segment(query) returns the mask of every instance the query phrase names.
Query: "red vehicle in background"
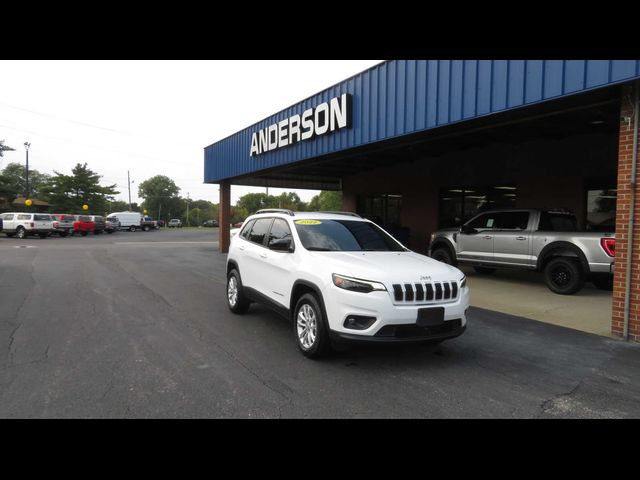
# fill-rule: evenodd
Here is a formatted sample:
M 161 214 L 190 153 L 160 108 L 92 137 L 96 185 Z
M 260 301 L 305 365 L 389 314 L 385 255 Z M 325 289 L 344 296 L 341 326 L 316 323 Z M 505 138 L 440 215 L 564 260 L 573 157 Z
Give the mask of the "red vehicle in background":
M 90 216 L 84 215 L 74 215 L 73 231 L 72 236 L 79 232 L 82 236 L 86 236 L 90 233 L 95 232 L 95 222 L 92 221 Z

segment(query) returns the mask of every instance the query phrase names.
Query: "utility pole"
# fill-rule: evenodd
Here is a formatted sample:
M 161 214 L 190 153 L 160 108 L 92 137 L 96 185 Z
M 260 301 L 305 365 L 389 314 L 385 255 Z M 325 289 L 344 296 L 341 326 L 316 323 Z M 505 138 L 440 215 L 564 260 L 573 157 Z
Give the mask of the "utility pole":
M 187 212 L 186 219 L 187 227 L 190 226 L 189 221 L 189 191 L 187 194 Z
M 128 181 L 128 191 L 129 207 L 129 211 L 132 211 L 131 200 L 130 181 L 130 177 L 129 170 L 127 171 Z
M 29 142 L 24 142 L 24 144 L 26 152 L 26 173 L 25 177 L 26 181 L 25 200 L 29 198 L 29 157 L 28 155 L 30 144 Z

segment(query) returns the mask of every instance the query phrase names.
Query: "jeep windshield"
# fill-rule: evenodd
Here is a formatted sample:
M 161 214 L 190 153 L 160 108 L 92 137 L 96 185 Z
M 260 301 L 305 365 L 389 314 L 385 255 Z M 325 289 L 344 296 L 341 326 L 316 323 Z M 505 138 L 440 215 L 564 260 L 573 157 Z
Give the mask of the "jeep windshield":
M 304 248 L 311 251 L 407 251 L 400 244 L 376 225 L 370 222 L 347 220 L 328 220 L 303 219 L 293 221 Z

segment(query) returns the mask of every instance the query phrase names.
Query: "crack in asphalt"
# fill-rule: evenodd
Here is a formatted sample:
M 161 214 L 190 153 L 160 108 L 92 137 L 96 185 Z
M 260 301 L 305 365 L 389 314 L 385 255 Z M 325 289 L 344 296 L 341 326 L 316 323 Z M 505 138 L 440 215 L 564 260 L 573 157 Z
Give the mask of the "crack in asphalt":
M 577 390 L 583 385 L 584 379 L 578 382 L 570 391 L 558 394 L 550 398 L 545 400 L 539 405 L 540 411 L 536 418 L 538 418 L 553 408 L 556 401 L 564 397 L 569 398 L 574 395 Z
M 9 339 L 9 344 L 7 348 L 8 356 L 8 364 L 7 368 L 10 368 L 13 364 L 15 353 L 15 349 L 13 346 L 15 340 L 15 336 L 24 323 L 25 320 L 19 321 L 19 315 L 29 299 L 31 298 L 36 283 L 34 275 L 35 270 L 33 264 L 37 256 L 37 252 L 31 259 L 29 266 L 29 276 L 31 283 L 27 293 L 23 298 L 21 304 L 16 310 L 13 317 L 18 323 L 11 333 Z

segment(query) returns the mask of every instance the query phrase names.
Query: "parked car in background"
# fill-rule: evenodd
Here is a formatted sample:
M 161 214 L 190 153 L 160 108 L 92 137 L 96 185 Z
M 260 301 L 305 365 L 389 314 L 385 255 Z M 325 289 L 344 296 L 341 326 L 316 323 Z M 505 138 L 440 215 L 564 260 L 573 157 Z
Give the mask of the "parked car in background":
M 232 227 L 237 228 L 241 228 L 244 222 L 242 221 L 240 222 L 238 222 L 234 224 L 232 224 Z
M 432 258 L 451 265 L 468 264 L 481 274 L 490 274 L 500 268 L 518 269 L 543 272 L 546 285 L 554 293 L 568 295 L 578 292 L 586 280 L 591 281 L 598 289 L 611 290 L 613 286 L 613 274 L 615 254 L 615 237 L 613 232 L 579 232 L 577 218 L 569 211 L 557 209 L 509 209 L 487 211 L 476 216 L 457 229 L 444 229 L 432 234 L 430 248 Z
M 168 223 L 168 228 L 180 228 L 182 227 L 182 223 L 181 220 L 177 219 L 171 219 Z
M 74 215 L 73 231 L 72 235 L 79 234 L 83 236 L 87 236 L 87 235 L 95 230 L 95 222 L 92 221 L 90 216 L 84 215 Z
M 203 222 L 202 226 L 205 227 L 218 227 L 218 221 L 216 220 L 207 220 Z
M 141 226 L 143 231 L 148 231 L 152 229 L 156 230 L 159 228 L 157 222 L 158 221 L 153 220 L 152 217 L 148 216 L 143 216 L 141 222 Z
M 53 225 L 54 229 L 53 233 L 58 235 L 61 237 L 65 237 L 73 233 L 73 226 L 75 219 L 73 215 L 65 214 L 52 214 L 54 221 Z
M 121 212 L 114 212 L 109 215 L 117 217 L 120 223 L 120 230 L 126 230 L 133 231 L 142 229 L 142 215 L 140 212 L 125 211 Z
M 100 234 L 104 232 L 106 227 L 105 217 L 101 216 L 93 215 L 94 216 L 90 216 L 91 221 L 95 222 L 94 234 Z
M 3 232 L 9 237 L 17 236 L 15 237 L 22 239 L 30 235 L 37 235 L 44 239 L 54 231 L 52 217 L 48 214 L 12 212 L 2 214 L 3 226 Z
M 115 216 L 108 216 L 105 220 L 105 231 L 109 234 L 111 234 L 115 232 L 115 231 L 119 231 L 121 227 L 119 219 Z

